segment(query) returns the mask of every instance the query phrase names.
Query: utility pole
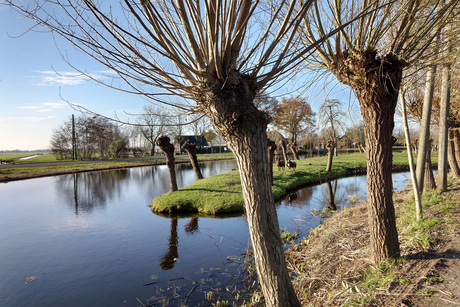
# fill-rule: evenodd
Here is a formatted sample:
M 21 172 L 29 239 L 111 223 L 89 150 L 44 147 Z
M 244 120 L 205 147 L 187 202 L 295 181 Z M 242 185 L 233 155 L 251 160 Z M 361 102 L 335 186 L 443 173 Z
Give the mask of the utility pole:
M 72 114 L 72 159 L 74 162 L 77 158 L 76 138 L 75 131 L 75 125 L 74 114 Z

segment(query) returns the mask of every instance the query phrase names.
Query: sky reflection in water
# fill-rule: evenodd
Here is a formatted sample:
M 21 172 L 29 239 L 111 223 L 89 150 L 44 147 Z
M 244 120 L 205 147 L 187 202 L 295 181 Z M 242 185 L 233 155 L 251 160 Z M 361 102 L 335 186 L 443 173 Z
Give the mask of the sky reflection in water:
M 150 212 L 149 204 L 152 199 L 168 191 L 169 187 L 167 167 L 162 166 L 56 176 L 0 184 L 1 205 L 0 212 L 0 306 L 30 305 L 35 306 L 119 306 L 140 306 L 138 299 L 144 303 L 155 302 L 164 297 L 170 298 L 172 303 L 185 300 L 185 295 L 192 293 L 186 302 L 193 306 L 204 300 L 204 289 L 222 289 L 231 297 L 237 294 L 231 291 L 243 289 L 241 280 L 244 276 L 241 267 L 249 240 L 246 220 L 241 216 L 227 216 L 216 218 L 191 216 L 171 218 L 161 217 Z M 295 192 L 277 204 L 281 229 L 306 235 L 309 229 L 321 223 L 319 217 L 311 213 L 314 209 L 321 211 L 330 205 L 328 185 L 324 184 Z M 347 204 L 348 196 L 365 199 L 366 177 L 353 177 L 339 180 L 337 187 L 330 185 L 335 191 L 335 203 L 339 209 Z M 207 177 L 236 168 L 234 161 L 201 163 L 203 176 Z M 186 186 L 196 179 L 190 165 L 178 165 L 178 187 Z M 397 174 L 395 189 L 403 188 L 408 174 Z

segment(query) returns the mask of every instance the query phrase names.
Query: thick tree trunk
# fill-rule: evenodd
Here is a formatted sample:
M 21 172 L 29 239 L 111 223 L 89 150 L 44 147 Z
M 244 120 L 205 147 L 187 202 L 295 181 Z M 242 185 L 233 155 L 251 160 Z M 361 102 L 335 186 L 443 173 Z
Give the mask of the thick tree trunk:
M 392 132 L 394 125 L 394 111 L 387 107 L 380 111 L 371 107 L 360 107 L 363 113 L 366 141 L 367 173 L 367 200 L 369 204 L 369 219 L 371 234 L 371 243 L 374 253 L 374 260 L 377 263 L 387 258 L 399 256 L 400 252 L 393 200 L 392 167 Z M 391 102 L 385 101 L 383 102 L 390 104 Z
M 332 67 L 329 67 L 340 82 L 351 86 L 354 90 L 359 101 L 364 123 L 367 164 L 367 199 L 369 210 L 370 235 L 374 261 L 377 263 L 387 258 L 399 256 L 400 252 L 393 200 L 392 165 L 392 133 L 394 126 L 394 116 L 401 82 L 404 63 L 395 56 L 391 54 L 382 57 L 378 56 L 376 51 L 367 51 L 360 53 L 351 53 L 345 52 L 337 54 Z
M 273 171 L 274 157 L 274 153 L 277 147 L 276 143 L 273 141 L 269 139 L 268 139 L 267 143 L 268 147 L 268 152 L 270 171 L 271 185 L 273 185 Z
M 266 148 L 266 139 L 265 130 L 261 130 L 256 140 L 244 139 L 232 146 L 240 171 L 240 175 L 243 187 L 243 195 L 245 200 L 246 216 L 248 223 L 255 256 L 256 266 L 259 278 L 264 294 L 268 306 L 293 306 L 298 305 L 297 297 L 290 282 L 290 277 L 287 271 L 284 257 L 284 253 L 281 241 L 279 235 L 280 228 L 278 222 L 276 210 L 271 189 L 271 184 L 268 167 L 268 160 Z M 290 286 L 289 290 L 280 288 Z M 259 181 L 263 176 L 264 180 Z M 251 160 L 256 163 L 250 163 Z
M 451 171 L 454 177 L 459 177 L 460 173 L 459 165 L 458 164 L 455 153 L 455 147 L 453 139 L 454 134 L 453 131 L 449 129 L 448 136 L 448 160 L 450 168 Z
M 257 274 L 265 298 L 266 306 L 300 306 L 286 266 L 276 209 L 273 198 L 268 155 L 266 129 L 269 119 L 267 114 L 257 109 L 253 103 L 256 91 L 252 88 L 250 80 L 240 79 L 240 82 L 232 87 L 227 84 L 224 88 L 220 83 L 215 86 L 211 84 L 211 90 L 204 92 L 200 101 L 216 132 L 222 136 L 234 153 L 239 170 L 245 207 L 245 212 L 253 248 Z
M 190 159 L 193 168 L 195 173 L 196 179 L 198 180 L 203 178 L 197 158 L 196 151 L 196 144 L 193 143 L 189 140 L 188 140 L 184 142 L 184 143 L 181 147 L 182 149 L 186 151 Z
M 170 143 L 170 138 L 166 136 L 161 136 L 163 137 L 158 138 L 156 142 L 156 143 L 164 152 L 166 156 L 168 169 L 169 171 L 170 187 L 170 191 L 173 192 L 178 190 L 177 185 L 176 175 L 175 168 L 174 145 Z
M 431 153 L 432 139 L 429 139 L 426 154 L 425 165 L 424 184 L 423 189 L 429 190 L 434 189 L 436 189 L 436 183 L 435 178 L 433 173 L 433 169 L 431 161 Z
M 327 143 L 326 147 L 328 148 L 328 161 L 327 163 L 326 172 L 330 172 L 332 168 L 333 157 L 334 155 L 335 142 L 331 140 L 330 139 Z

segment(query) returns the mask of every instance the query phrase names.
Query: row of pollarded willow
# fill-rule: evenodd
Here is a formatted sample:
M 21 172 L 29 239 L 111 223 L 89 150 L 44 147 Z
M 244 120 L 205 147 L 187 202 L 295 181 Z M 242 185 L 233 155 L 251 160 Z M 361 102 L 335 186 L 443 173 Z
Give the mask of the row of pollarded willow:
M 328 70 L 341 82 L 353 89 L 359 102 L 364 123 L 366 142 L 366 152 L 368 163 L 368 200 L 370 212 L 370 220 L 371 243 L 375 262 L 400 254 L 392 196 L 391 165 L 392 149 L 392 133 L 394 125 L 394 116 L 404 68 L 419 61 L 425 57 L 433 55 L 427 51 L 437 32 L 446 24 L 453 9 L 458 5 L 458 1 L 391 1 L 347 1 L 331 0 L 316 2 L 313 9 L 306 15 L 302 35 L 306 46 L 327 31 L 343 24 L 361 12 L 362 8 L 368 6 L 377 7 L 386 4 L 383 9 L 367 15 L 341 31 L 316 50 L 315 54 L 305 60 L 312 66 Z
M 317 43 L 313 44 L 299 53 L 292 52 L 296 31 L 301 24 L 304 16 L 313 1 L 284 1 L 263 3 L 258 1 L 242 0 L 219 1 L 215 0 L 141 1 L 123 0 L 121 11 L 89 0 L 73 1 L 36 1 L 34 7 L 23 6 L 20 1 L 9 0 L 4 2 L 65 38 L 75 46 L 118 74 L 127 86 L 122 89 L 169 105 L 185 112 L 204 112 L 210 119 L 215 131 L 222 136 L 235 155 L 240 173 L 250 234 L 254 250 L 257 272 L 267 305 L 276 306 L 284 305 L 299 306 L 298 301 L 291 284 L 284 260 L 283 246 L 279 236 L 279 227 L 271 187 L 267 149 L 266 128 L 270 118 L 255 106 L 254 97 L 265 87 L 286 77 L 305 55 L 313 49 Z M 168 97 L 172 94 L 187 100 L 182 103 L 171 102 Z M 164 90 L 157 94 L 151 92 L 151 85 Z M 267 22 L 262 29 L 254 23 L 262 20 Z
M 374 257 L 377 261 L 397 254 L 399 250 L 391 200 L 391 182 L 388 174 L 391 169 L 391 136 L 394 108 L 403 67 L 415 57 L 423 54 L 423 48 L 418 48 L 421 38 L 429 36 L 434 27 L 440 27 L 453 1 L 443 7 L 440 2 L 435 16 L 428 11 L 425 17 L 425 1 L 396 0 L 378 1 L 296 1 L 207 0 L 147 1 L 122 0 L 120 10 L 106 4 L 88 0 L 70 1 L 46 1 L 36 0 L 32 6 L 24 6 L 20 0 L 4 0 L 3 2 L 67 39 L 73 45 L 118 74 L 124 85 L 118 89 L 157 101 L 186 112 L 204 113 L 209 117 L 216 132 L 222 136 L 234 153 L 240 173 L 247 218 L 259 280 L 268 306 L 299 306 L 287 272 L 270 182 L 266 130 L 270 118 L 253 104 L 255 96 L 265 88 L 293 76 L 292 72 L 301 59 L 306 59 L 332 71 L 340 81 L 353 87 L 360 102 L 365 123 L 370 176 L 375 179 L 375 185 L 368 186 L 371 208 Z M 297 45 L 299 29 L 304 29 L 304 46 Z M 387 36 L 394 33 L 395 40 L 382 49 Z M 171 102 L 170 95 L 183 97 L 184 103 Z M 334 33 L 337 34 L 320 48 L 318 44 Z M 381 229 L 382 240 L 375 240 L 375 229 Z M 362 12 L 366 13 L 364 18 L 353 22 Z M 151 90 L 152 86 L 163 89 L 156 93 Z M 318 57 L 308 57 L 313 50 Z M 108 86 L 113 87 L 118 82 L 109 82 Z M 334 24 L 325 25 L 326 19 Z M 327 12 L 320 11 L 321 4 Z M 315 7 L 308 13 L 313 2 Z

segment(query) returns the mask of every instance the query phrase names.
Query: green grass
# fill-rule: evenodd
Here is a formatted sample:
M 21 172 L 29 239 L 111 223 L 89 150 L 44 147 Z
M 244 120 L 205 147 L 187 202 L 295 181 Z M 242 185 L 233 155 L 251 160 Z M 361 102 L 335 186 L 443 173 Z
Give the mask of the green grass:
M 152 210 L 159 213 L 197 212 L 205 214 L 217 214 L 243 212 L 244 206 L 239 175 L 238 171 L 232 171 L 227 173 L 217 175 L 199 180 L 186 187 L 172 193 L 167 193 L 153 200 L 151 204 Z M 273 194 L 275 199 L 279 200 L 289 192 L 302 186 L 311 185 L 346 176 L 349 169 L 364 167 L 366 166 L 365 153 L 356 153 L 358 154 L 342 155 L 334 158 L 333 167 L 330 173 L 325 172 L 328 157 L 312 158 L 297 161 L 297 170 L 293 172 L 286 170 L 279 171 L 274 165 L 274 177 Z M 407 153 L 393 153 L 393 165 L 398 166 L 408 166 Z
M 420 220 L 416 220 L 415 215 L 415 201 L 411 199 L 398 206 L 397 215 L 398 232 L 399 232 L 401 243 L 404 246 L 408 246 L 429 248 L 432 246 L 432 242 L 430 238 L 430 234 L 433 227 L 442 222 L 438 217 L 424 218 Z M 428 207 L 435 206 L 441 211 L 445 209 L 440 205 L 444 204 L 444 199 L 441 195 L 437 195 L 435 190 L 429 190 L 424 192 L 421 199 L 422 205 L 422 211 L 426 211 Z
M 39 165 L 43 163 L 64 162 L 68 162 L 72 160 L 57 160 L 55 156 L 51 153 L 44 153 L 44 154 L 34 158 L 22 161 L 17 160 L 10 163 L 16 165 L 21 165 L 21 167 L 13 168 L 8 168 L 0 169 L 0 182 L 22 179 L 63 174 L 77 172 L 112 169 L 126 168 L 146 165 L 150 165 L 153 163 L 148 160 L 142 160 L 136 157 L 132 157 L 121 161 L 111 160 L 107 161 L 97 160 L 92 160 L 87 163 L 67 165 L 54 165 L 47 167 Z M 199 160 L 228 159 L 232 158 L 234 154 L 228 153 L 221 154 L 208 154 L 198 155 Z M 190 160 L 187 155 L 176 156 L 176 162 L 189 162 Z M 22 155 L 14 154 L 3 154 L 3 159 L 10 158 L 16 158 Z M 160 158 L 154 164 L 162 164 L 166 163 L 162 156 L 156 156 L 150 158 Z M 28 167 L 24 164 L 35 164 L 34 167 Z M 24 156 L 32 155 L 35 153 L 29 153 Z
M 96 170 L 105 168 L 109 168 L 111 166 L 118 165 L 122 166 L 128 163 L 116 162 L 100 162 L 102 163 L 82 164 L 68 165 L 54 166 L 44 167 L 18 168 L 14 168 L 0 169 L 0 175 L 14 174 L 21 173 L 27 173 L 31 174 L 51 171 L 55 171 L 58 173 L 59 171 L 72 170 L 78 171 L 83 170 L 90 170 L 94 169 Z
M 39 154 L 41 154 L 42 153 L 26 152 L 28 153 L 22 152 L 18 152 L 20 153 L 0 153 L 0 159 L 9 161 L 31 156 Z
M 72 161 L 70 160 L 56 160 L 56 156 L 54 154 L 50 153 L 45 153 L 41 155 L 30 159 L 24 160 L 18 160 L 13 162 L 12 164 L 21 164 L 40 163 L 46 163 L 62 161 Z
M 360 294 L 360 295 L 353 299 L 353 301 L 346 304 L 343 306 L 360 306 L 367 305 L 375 299 L 376 291 L 379 290 L 385 289 L 390 282 L 395 282 L 406 285 L 411 283 L 411 280 L 397 278 L 396 272 L 401 264 L 408 259 L 402 257 L 395 259 L 390 259 L 382 261 L 376 266 L 369 267 L 363 274 L 361 281 L 354 288 L 356 292 Z

